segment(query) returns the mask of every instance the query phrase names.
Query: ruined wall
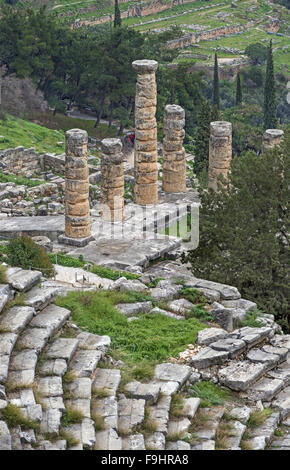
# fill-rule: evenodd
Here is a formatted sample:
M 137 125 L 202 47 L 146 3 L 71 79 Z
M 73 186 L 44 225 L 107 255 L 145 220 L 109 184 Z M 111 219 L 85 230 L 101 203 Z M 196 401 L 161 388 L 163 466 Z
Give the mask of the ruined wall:
M 25 149 L 21 146 L 12 149 L 8 149 L 0 151 L 0 170 L 15 174 L 29 177 L 40 172 L 41 168 L 39 156 L 38 152 L 36 152 L 34 148 Z
M 262 20 L 257 21 L 250 21 L 243 25 L 226 26 L 213 29 L 196 33 L 191 33 L 187 34 L 180 38 L 172 40 L 167 42 L 167 45 L 169 49 L 183 48 L 192 44 L 196 44 L 202 40 L 207 40 L 216 39 L 223 36 L 235 34 L 239 32 L 244 31 L 254 26 Z
M 196 0 L 172 0 L 168 1 L 164 0 L 154 0 L 151 2 L 140 2 L 133 5 L 129 6 L 128 10 L 120 13 L 121 18 L 136 17 L 142 17 L 161 12 L 165 10 L 171 9 L 173 6 L 181 4 L 188 3 L 195 1 Z M 114 21 L 114 14 L 110 14 L 97 18 L 89 20 L 83 20 L 75 21 L 72 27 L 75 28 L 86 25 L 90 25 L 91 26 L 105 23 L 110 21 Z M 97 10 L 97 7 L 87 7 L 87 8 L 78 9 L 78 13 Z M 67 13 L 59 15 L 62 16 L 69 16 Z M 75 12 L 71 13 L 75 15 Z

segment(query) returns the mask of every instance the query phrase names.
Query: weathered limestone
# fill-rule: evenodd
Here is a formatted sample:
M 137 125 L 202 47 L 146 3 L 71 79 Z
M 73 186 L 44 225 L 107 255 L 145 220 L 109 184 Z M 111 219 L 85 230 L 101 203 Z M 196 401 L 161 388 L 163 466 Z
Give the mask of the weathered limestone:
M 65 210 L 65 235 L 69 238 L 86 238 L 90 236 L 90 219 L 89 196 L 89 175 L 87 163 L 87 149 L 88 137 L 87 132 L 79 129 L 72 129 L 66 132 L 66 157 L 65 174 L 66 178 L 65 189 L 65 197 L 66 201 Z
M 229 171 L 232 157 L 232 126 L 231 122 L 221 121 L 210 122 L 209 160 L 208 181 L 208 187 L 217 190 L 217 178 L 220 174 L 226 177 Z
M 267 129 L 263 135 L 262 144 L 262 153 L 267 152 L 265 151 L 270 150 L 277 145 L 281 143 L 283 139 L 284 133 L 282 130 L 276 129 Z
M 120 139 L 112 138 L 102 139 L 101 168 L 101 202 L 103 206 L 102 213 L 102 218 L 108 221 L 115 222 L 123 220 L 124 216 L 124 172 L 122 148 L 122 143 Z
M 157 127 L 155 115 L 156 111 L 156 87 L 155 72 L 158 66 L 158 62 L 151 60 L 138 60 L 131 63 L 137 73 L 137 77 L 135 107 L 135 173 L 134 196 L 135 203 L 140 205 L 153 204 L 157 204 L 158 200 L 158 179 L 157 156 Z
M 166 105 L 164 113 L 164 123 L 163 128 L 164 132 L 163 145 L 163 175 L 162 190 L 168 192 L 182 192 L 186 191 L 186 164 L 185 151 L 182 145 L 185 134 L 184 128 L 185 122 L 185 112 L 183 108 L 177 105 Z

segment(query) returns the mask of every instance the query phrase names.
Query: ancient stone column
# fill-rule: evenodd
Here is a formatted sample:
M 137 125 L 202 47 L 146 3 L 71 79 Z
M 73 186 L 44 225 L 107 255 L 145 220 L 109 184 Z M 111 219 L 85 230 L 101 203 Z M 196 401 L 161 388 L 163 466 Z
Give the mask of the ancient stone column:
M 186 191 L 186 164 L 185 151 L 182 145 L 185 134 L 184 128 L 185 122 L 185 113 L 183 108 L 177 105 L 166 105 L 164 113 L 164 120 L 163 131 L 164 135 L 163 142 L 163 163 L 162 190 L 168 192 L 182 192 Z
M 124 216 L 124 172 L 122 148 L 121 140 L 116 138 L 108 138 L 102 140 L 101 149 L 101 202 L 103 206 L 102 211 L 102 219 L 114 222 L 123 220 Z
M 88 136 L 86 131 L 78 129 L 72 129 L 66 132 L 66 139 L 65 184 L 65 236 L 70 239 L 87 239 L 90 235 L 90 218 L 89 195 L 89 175 L 87 163 L 87 150 Z
M 230 165 L 232 157 L 232 126 L 231 122 L 221 121 L 210 122 L 209 160 L 208 179 L 208 187 L 217 190 L 217 177 L 221 174 L 226 177 L 230 169 Z
M 282 142 L 284 134 L 285 133 L 281 130 L 275 129 L 267 129 L 264 134 L 263 136 L 262 145 L 262 153 L 266 152 L 266 151 L 271 149 Z
M 137 77 L 135 107 L 135 172 L 134 195 L 134 200 L 136 204 L 144 205 L 149 204 L 157 204 L 158 200 L 158 179 L 157 156 L 157 127 L 155 115 L 156 111 L 156 85 L 155 72 L 158 66 L 158 62 L 151 60 L 137 60 L 132 63 L 133 67 L 137 73 Z

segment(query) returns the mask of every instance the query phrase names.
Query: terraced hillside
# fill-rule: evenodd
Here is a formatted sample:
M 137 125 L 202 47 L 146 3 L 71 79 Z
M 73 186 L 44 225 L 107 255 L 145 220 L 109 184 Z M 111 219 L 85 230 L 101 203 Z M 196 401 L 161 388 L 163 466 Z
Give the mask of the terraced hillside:
M 185 57 L 191 60 L 201 62 L 202 64 L 211 63 L 214 50 L 218 49 L 220 59 L 224 60 L 224 64 L 229 63 L 234 59 L 243 59 L 245 48 L 250 44 L 257 42 L 267 42 L 272 37 L 275 64 L 277 68 L 288 67 L 290 62 L 289 43 L 290 30 L 289 25 L 289 10 L 281 5 L 265 0 L 239 0 L 235 2 L 228 0 L 219 1 L 215 0 L 178 1 L 172 0 L 151 0 L 144 2 L 119 2 L 122 20 L 122 24 L 135 28 L 140 31 L 161 32 L 176 25 L 180 27 L 186 39 L 173 46 L 181 49 L 179 60 Z M 61 21 L 69 24 L 74 28 L 85 26 L 92 26 L 97 27 L 101 24 L 110 23 L 114 18 L 114 0 L 102 0 L 98 2 L 82 0 L 77 2 L 73 0 L 55 0 L 50 2 L 49 8 L 56 12 Z

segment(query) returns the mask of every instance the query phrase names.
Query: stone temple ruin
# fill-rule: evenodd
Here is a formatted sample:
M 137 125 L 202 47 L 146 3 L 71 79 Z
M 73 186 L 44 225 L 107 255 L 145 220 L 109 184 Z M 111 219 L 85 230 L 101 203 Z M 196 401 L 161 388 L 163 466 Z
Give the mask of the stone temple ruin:
M 66 132 L 66 152 L 64 156 L 45 155 L 38 159 L 34 149 L 25 150 L 21 147 L 4 151 L 0 157 L 0 167 L 9 172 L 33 176 L 33 171 L 40 173 L 50 168 L 55 174 L 50 182 L 31 189 L 26 194 L 28 201 L 23 200 L 24 189 L 6 184 L 0 196 L 0 236 L 7 239 L 25 233 L 32 236 L 47 236 L 56 250 L 62 249 L 74 256 L 83 256 L 95 263 L 118 269 L 127 269 L 139 272 L 151 261 L 167 254 L 175 259 L 184 240 L 188 239 L 187 214 L 191 211 L 191 239 L 198 222 L 199 197 L 186 171 L 193 169 L 188 165 L 194 157 L 185 153 L 183 146 L 185 119 L 185 111 L 176 104 L 165 105 L 163 120 L 163 146 L 160 152 L 157 136 L 156 108 L 157 94 L 155 73 L 159 62 L 152 60 L 136 60 L 132 64 L 137 76 L 135 108 L 134 162 L 120 139 L 112 138 L 103 139 L 100 143 L 100 161 L 97 172 L 93 163 L 94 157 L 87 157 L 92 144 L 85 130 L 73 129 Z M 217 179 L 220 174 L 226 177 L 229 171 L 232 157 L 232 126 L 230 122 L 219 121 L 210 123 L 208 186 L 217 192 Z M 283 131 L 269 129 L 264 133 L 262 151 L 279 144 L 283 136 Z M 21 208 L 31 208 L 31 217 L 22 217 Z M 133 186 L 132 199 L 128 199 L 128 182 Z M 32 201 L 36 196 L 38 202 L 36 212 Z M 50 212 L 42 205 L 42 201 L 46 202 Z M 6 213 L 17 217 L 3 217 Z M 58 176 L 64 174 L 64 179 Z

